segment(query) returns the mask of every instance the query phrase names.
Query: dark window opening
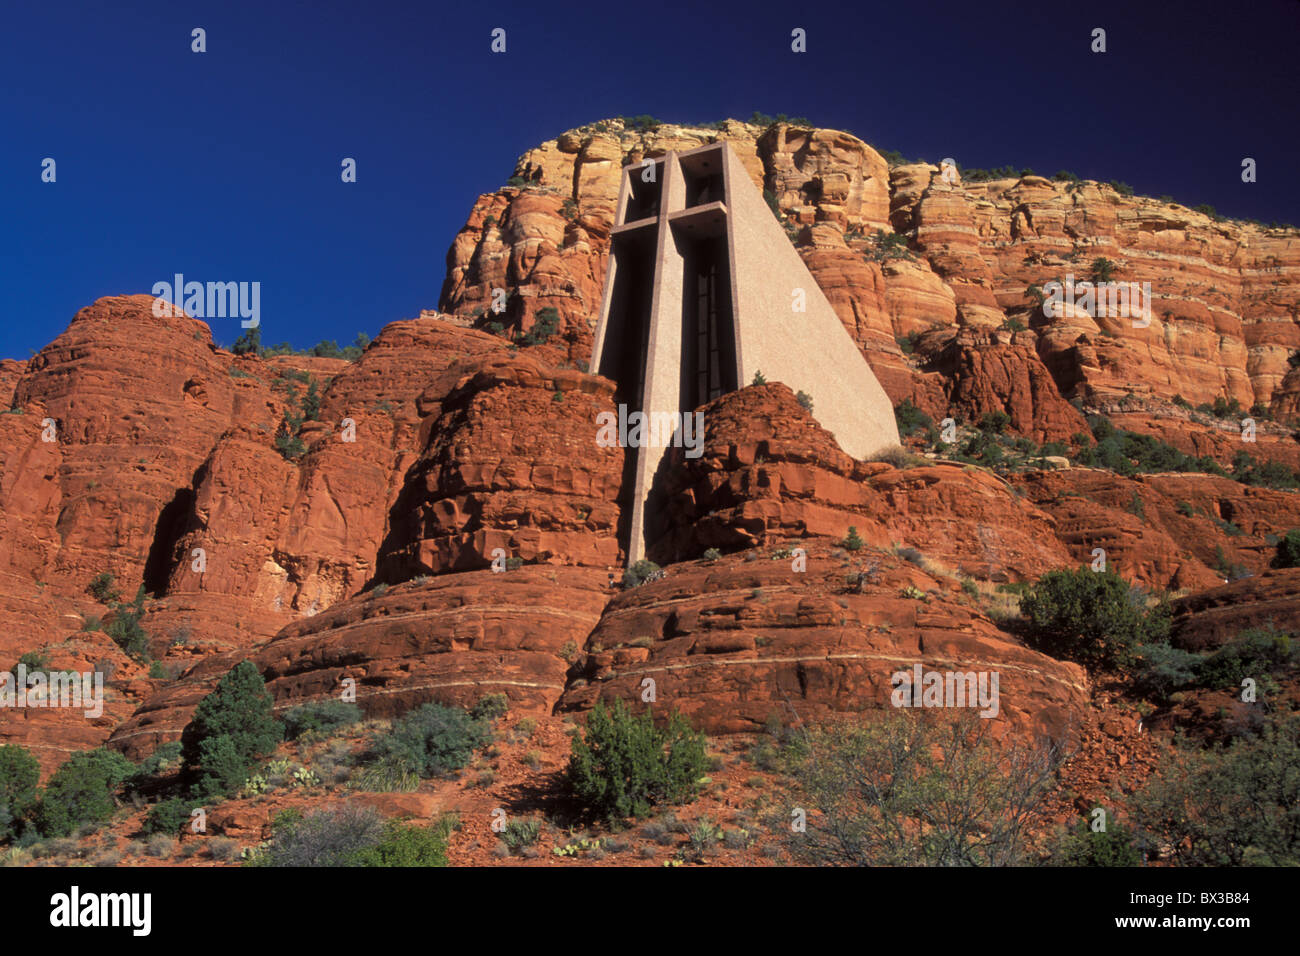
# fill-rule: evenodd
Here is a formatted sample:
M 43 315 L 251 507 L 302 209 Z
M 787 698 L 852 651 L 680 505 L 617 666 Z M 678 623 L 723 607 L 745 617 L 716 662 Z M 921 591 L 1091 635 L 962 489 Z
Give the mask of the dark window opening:
M 659 215 L 664 165 L 660 162 L 655 164 L 653 181 L 647 182 L 642 179 L 649 167 L 635 166 L 628 171 L 630 189 L 623 223 L 629 223 Z
M 627 414 L 641 409 L 644 391 L 653 287 L 656 229 L 643 229 L 615 236 L 612 254 L 615 275 L 598 373 L 616 382 L 614 401 L 616 406 L 625 406 Z M 625 448 L 621 486 L 618 499 L 620 513 L 618 529 L 619 541 L 626 547 L 629 540 L 635 487 L 635 470 L 638 448 Z
M 737 388 L 733 317 L 726 237 L 719 236 L 705 239 L 679 239 L 679 247 L 684 259 L 684 286 L 681 380 L 681 411 L 691 411 Z

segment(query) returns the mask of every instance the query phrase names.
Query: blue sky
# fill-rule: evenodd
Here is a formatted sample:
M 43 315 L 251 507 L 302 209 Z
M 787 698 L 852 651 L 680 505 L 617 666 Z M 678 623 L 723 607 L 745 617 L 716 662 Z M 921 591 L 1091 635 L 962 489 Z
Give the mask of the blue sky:
M 437 304 L 447 249 L 478 195 L 504 183 L 518 154 L 568 128 L 608 116 L 645 114 L 680 122 L 783 112 L 853 131 L 877 147 L 935 161 L 952 155 L 963 168 L 1011 165 L 1128 182 L 1139 192 L 1214 205 L 1223 214 L 1300 224 L 1300 196 L 1291 166 L 1298 152 L 1300 2 L 1267 0 L 1241 5 L 1217 2 L 1060 4 L 1059 11 L 1019 2 L 897 4 L 655 3 L 554 4 L 369 2 L 71 3 L 7 3 L 0 31 L 0 267 L 6 314 L 0 326 L 0 357 L 24 358 L 61 332 L 77 309 L 104 295 L 145 291 L 178 271 L 195 280 L 261 281 L 263 340 L 304 346 L 329 337 L 342 342 Z M 215 337 L 227 345 L 239 335 L 238 320 L 213 320 Z M 1258 160 L 1258 183 L 1241 183 L 1240 163 L 1246 155 Z M 343 156 L 357 159 L 358 183 L 339 181 Z M 507 29 L 507 53 L 489 52 L 492 28 Z M 1107 29 L 1107 53 L 1089 52 L 1092 28 Z M 808 53 L 790 52 L 790 31 L 807 30 Z M 207 53 L 191 53 L 190 30 L 207 31 Z M 39 181 L 44 157 L 57 161 L 57 183 Z

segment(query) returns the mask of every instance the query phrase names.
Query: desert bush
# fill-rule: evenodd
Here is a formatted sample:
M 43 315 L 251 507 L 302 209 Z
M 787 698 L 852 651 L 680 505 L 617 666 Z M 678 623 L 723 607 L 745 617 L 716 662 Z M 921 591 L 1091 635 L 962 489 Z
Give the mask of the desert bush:
M 256 666 L 246 660 L 233 667 L 199 704 L 192 720 L 182 735 L 182 752 L 186 778 L 192 782 L 198 793 L 205 795 L 228 794 L 237 791 L 258 759 L 271 752 L 283 737 L 283 725 L 272 716 L 272 699 Z
M 1135 834 L 1116 820 L 1110 820 L 1105 831 L 1093 831 L 1088 821 L 1083 819 L 1074 827 L 1057 835 L 1050 847 L 1050 865 L 1065 867 L 1129 867 L 1142 865 L 1142 854 L 1135 844 Z
M 148 834 L 158 833 L 174 835 L 189 822 L 192 808 L 190 801 L 177 797 L 159 803 L 150 808 L 143 822 L 142 831 Z
M 114 795 L 118 788 L 135 770 L 135 766 L 119 753 L 102 749 L 74 753 L 50 778 L 35 811 L 37 827 L 45 837 L 65 837 L 83 823 L 102 823 L 111 817 L 116 806 Z
M 115 576 L 109 572 L 101 572 L 94 577 L 87 587 L 87 592 L 101 603 L 108 604 L 118 601 L 120 597 L 115 587 Z
M 141 762 L 128 782 L 133 789 L 137 789 L 157 777 L 176 770 L 182 765 L 182 745 L 178 740 L 159 745 L 150 755 Z
M 1107 469 L 1124 476 L 1131 476 L 1138 473 L 1179 472 L 1207 473 L 1227 477 L 1227 472 L 1214 459 L 1207 456 L 1193 457 L 1156 438 L 1115 428 L 1105 416 L 1091 415 L 1088 420 L 1096 445 L 1082 447 L 1076 457 L 1079 464 Z
M 473 718 L 464 710 L 431 703 L 417 708 L 395 723 L 389 731 L 372 741 L 371 753 L 380 763 L 388 759 L 394 765 L 426 778 L 459 769 L 468 763 L 473 751 L 491 741 L 491 732 L 486 723 Z
M 932 418 L 913 405 L 910 400 L 905 400 L 895 407 L 895 417 L 900 436 L 905 438 L 919 430 L 926 431 L 933 431 L 935 426 Z
M 992 736 L 991 723 L 967 712 L 956 719 L 897 711 L 870 722 L 839 721 L 812 728 L 804 735 L 788 735 L 781 762 L 790 781 L 790 807 L 816 808 L 805 832 L 791 835 L 787 848 L 798 860 L 819 865 L 926 865 L 931 866 L 1016 865 L 1026 859 L 1025 834 L 1043 819 L 1044 804 L 1060 754 L 1050 743 L 1001 745 Z
M 1296 662 L 1300 646 L 1290 634 L 1278 631 L 1271 626 L 1245 630 L 1233 641 L 1220 647 L 1201 662 L 1196 674 L 1197 683 L 1211 689 L 1240 689 L 1243 679 L 1248 678 L 1260 679 Z
M 447 865 L 446 849 L 453 818 L 446 815 L 435 824 L 423 827 L 392 820 L 385 823 L 378 842 L 373 846 L 360 850 L 353 855 L 348 865 L 367 867 L 442 867 Z
M 210 855 L 215 860 L 224 862 L 234 858 L 239 852 L 238 842 L 228 837 L 215 836 L 210 838 L 207 842 Z
M 486 695 L 479 699 L 470 710 L 470 716 L 477 720 L 492 721 L 505 716 L 509 710 L 509 701 L 507 695 L 503 693 L 495 693 Z
M 866 459 L 871 462 L 881 462 L 889 464 L 896 468 L 903 469 L 914 466 L 924 460 L 912 454 L 901 446 L 891 446 L 873 453 Z
M 512 853 L 516 853 L 524 847 L 536 844 L 541 835 L 541 821 L 535 820 L 512 820 L 507 823 L 501 834 L 501 839 Z
M 151 856 L 159 858 L 166 858 L 171 856 L 175 849 L 176 840 L 172 835 L 164 833 L 154 833 L 146 842 L 146 852 Z
M 1279 568 L 1285 568 L 1300 567 L 1300 529 L 1291 529 L 1278 542 L 1274 565 Z
M 270 845 L 265 852 L 252 857 L 250 865 L 278 867 L 406 867 L 446 865 L 446 845 L 453 818 L 445 817 L 427 828 L 394 821 L 384 822 L 372 808 L 345 806 L 304 814 L 297 811 L 284 811 L 273 821 Z M 221 851 L 214 841 L 212 848 L 215 859 Z
M 691 830 L 688 835 L 688 850 L 691 857 L 698 861 L 704 860 L 708 853 L 713 850 L 723 837 L 723 829 L 716 825 L 706 816 L 701 818 Z
M 140 585 L 132 604 L 118 603 L 113 605 L 112 616 L 104 627 L 105 633 L 126 653 L 136 661 L 143 662 L 149 658 L 148 637 L 140 623 L 146 612 L 144 608 L 145 593 L 144 586 Z
M 558 331 L 560 316 L 556 308 L 548 306 L 541 309 L 535 314 L 533 324 L 529 331 L 519 338 L 519 343 L 526 345 L 538 345 L 547 343 Z
M 847 551 L 855 552 L 860 549 L 866 544 L 860 536 L 855 526 L 850 526 L 845 537 L 840 543 Z
M 653 805 L 685 803 L 694 798 L 707 767 L 704 735 L 693 730 L 682 716 L 673 712 L 664 728 L 656 727 L 650 713 L 631 714 L 618 698 L 609 710 L 599 700 L 589 716 L 584 734 L 574 737 L 567 777 L 575 796 L 591 811 L 615 820 L 648 815 Z
M 897 556 L 919 567 L 925 568 L 925 560 L 923 554 L 917 549 L 910 547 L 898 547 L 895 552 Z
M 391 756 L 385 756 L 371 761 L 355 770 L 351 776 L 350 785 L 359 790 L 375 792 L 411 792 L 419 787 L 420 776 L 410 768 L 404 760 Z
M 1176 863 L 1201 866 L 1300 865 L 1300 716 L 1294 714 L 1265 726 L 1257 737 L 1235 740 L 1225 748 L 1194 749 L 1187 747 L 1168 755 L 1130 805 L 1133 821 L 1156 845 L 1166 848 Z
M 644 583 L 662 576 L 661 568 L 655 562 L 645 559 L 640 559 L 624 572 L 622 584 L 625 589 L 639 586 Z
M 272 839 L 265 855 L 258 860 L 259 864 L 274 867 L 326 867 L 358 865 L 356 861 L 359 854 L 376 846 L 382 838 L 384 825 L 378 813 L 371 808 L 346 805 L 336 808 L 314 811 L 304 815 L 297 811 L 284 811 L 272 822 Z
M 100 851 L 90 860 L 92 866 L 99 867 L 113 867 L 120 864 L 122 857 L 121 852 L 115 848 L 108 848 Z
M 356 704 L 333 699 L 324 701 L 310 702 L 290 709 L 284 716 L 285 737 L 290 740 L 295 740 L 309 733 L 319 736 L 326 736 L 342 728 L 358 723 L 362 718 L 361 710 Z
M 16 835 L 19 823 L 29 817 L 38 802 L 39 764 L 27 749 L 19 745 L 0 745 L 0 841 L 7 841 Z
M 1165 643 L 1170 625 L 1168 609 L 1163 603 L 1147 611 L 1143 595 L 1112 571 L 1095 572 L 1083 568 L 1048 572 L 1029 588 L 1019 605 L 1026 622 L 1026 639 L 1031 646 L 1053 656 L 1074 661 L 1090 668 L 1124 668 L 1133 663 L 1137 645 Z
M 1165 644 L 1141 644 L 1136 650 L 1138 665 L 1135 672 L 1135 688 L 1138 692 L 1148 694 L 1163 702 L 1175 691 L 1194 682 L 1202 659 L 1199 655 Z

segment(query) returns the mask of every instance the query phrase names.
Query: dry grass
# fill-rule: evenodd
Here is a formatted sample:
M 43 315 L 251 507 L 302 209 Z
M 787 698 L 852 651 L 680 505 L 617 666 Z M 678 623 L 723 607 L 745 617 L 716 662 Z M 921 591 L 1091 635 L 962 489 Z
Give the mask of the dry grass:
M 867 462 L 881 462 L 889 464 L 898 469 L 903 469 L 929 463 L 928 460 L 912 453 L 899 444 L 878 451 L 867 457 Z

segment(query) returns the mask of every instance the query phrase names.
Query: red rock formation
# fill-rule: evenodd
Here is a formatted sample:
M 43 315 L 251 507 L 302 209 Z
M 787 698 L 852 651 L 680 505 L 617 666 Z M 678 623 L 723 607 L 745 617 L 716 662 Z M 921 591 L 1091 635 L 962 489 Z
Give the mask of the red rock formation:
M 650 550 L 661 561 L 697 557 L 708 547 L 732 549 L 766 545 L 781 539 L 819 536 L 841 539 L 852 525 L 867 543 L 884 549 L 897 545 L 917 548 L 930 559 L 975 576 L 1002 581 L 1026 579 L 1068 562 L 1068 554 L 1055 537 L 1052 517 L 1016 496 L 1005 482 L 986 471 L 946 463 L 898 469 L 886 464 L 855 462 L 838 449 L 829 433 L 816 424 L 784 384 L 774 383 L 742 389 L 704 406 L 705 443 L 699 459 L 682 459 L 666 486 L 672 530 Z
M 907 467 L 849 460 L 780 383 L 743 390 L 706 406 L 706 450 L 701 458 L 669 457 L 668 520 L 655 549 L 669 576 L 607 602 L 606 577 L 616 563 L 622 452 L 594 446 L 594 413 L 610 406 L 610 383 L 575 370 L 590 353 L 621 164 L 725 138 L 733 142 L 754 184 L 771 193 L 794 244 L 895 403 L 907 398 L 934 417 L 968 422 L 1004 410 L 1014 431 L 1040 442 L 1066 440 L 1087 426 L 1069 398 L 1186 451 L 1228 464 L 1239 451 L 1300 468 L 1300 449 L 1286 424 L 1258 423 L 1256 443 L 1241 442 L 1240 425 L 1177 409 L 1169 400 L 1259 402 L 1284 421 L 1300 418 L 1299 238 L 1084 183 L 1073 187 L 1032 176 L 986 183 L 946 182 L 924 163 L 889 168 L 873 149 L 846 132 L 738 123 L 632 131 L 617 120 L 570 132 L 521 156 L 513 185 L 479 199 L 449 252 L 441 303 L 453 321 L 431 314 L 389 324 L 356 362 L 300 356 L 237 357 L 214 346 L 207 325 L 183 316 L 153 317 L 151 296 L 105 298 L 78 313 L 66 332 L 29 362 L 0 362 L 0 453 L 0 654 L 47 649 L 53 666 L 116 668 L 105 720 L 88 726 L 57 715 L 0 715 L 0 739 L 37 743 L 46 770 L 68 751 L 106 738 L 135 757 L 178 735 L 198 699 L 233 662 L 250 655 L 269 678 L 280 708 L 334 694 L 341 677 L 357 677 L 363 707 L 383 716 L 432 698 L 466 702 L 499 688 L 526 711 L 583 710 L 598 695 L 639 695 L 641 676 L 657 675 L 660 695 L 718 731 L 752 729 L 789 702 L 805 717 L 883 706 L 893 661 L 1004 668 L 1008 727 L 1060 730 L 1078 711 L 1083 675 L 1020 647 L 959 590 L 960 573 L 982 582 L 1031 580 L 1050 568 L 1088 564 L 1099 547 L 1124 576 L 1150 587 L 1188 590 L 1179 639 L 1203 647 L 1256 617 L 1248 602 L 1289 622 L 1294 599 L 1268 568 L 1277 535 L 1300 524 L 1299 496 L 1203 475 L 1118 476 L 1082 468 L 1001 478 L 984 469 L 939 463 Z M 1099 256 L 1111 260 L 1117 281 L 1150 282 L 1155 302 L 1149 328 L 1110 314 L 1045 316 L 1027 290 L 1069 272 L 1086 278 Z M 85 618 L 107 613 L 84 590 L 99 571 L 112 571 L 125 598 L 146 584 L 151 652 L 179 681 L 151 680 Z M 511 354 L 506 338 L 467 325 L 526 331 L 544 307 L 560 312 L 560 336 Z M 803 575 L 769 556 L 691 565 L 705 550 L 798 548 L 813 562 Z M 275 448 L 287 412 L 302 411 L 308 376 L 318 384 L 319 416 L 301 427 L 302 450 Z M 495 546 L 529 563 L 500 575 L 483 569 Z M 857 558 L 831 549 L 852 524 L 866 543 Z M 845 593 L 844 575 L 875 565 L 861 589 Z M 496 289 L 508 293 L 504 314 L 491 313 Z M 1219 589 L 1225 575 L 1257 575 Z
M 892 675 L 920 663 L 927 670 L 998 671 L 1001 719 L 1016 730 L 1064 736 L 1076 730 L 1087 691 L 1083 670 L 1023 648 L 975 610 L 951 600 L 946 587 L 906 562 L 886 558 L 860 589 L 847 583 L 858 562 L 824 545 L 808 548 L 806 572 L 794 571 L 789 558 L 744 560 L 738 554 L 718 561 L 674 566 L 666 579 L 642 585 L 612 600 L 590 638 L 580 679 L 571 682 L 560 705 L 561 712 L 586 710 L 598 699 L 638 702 L 653 690 L 657 712 L 679 711 L 711 733 L 757 732 L 772 715 L 786 723 L 821 720 L 834 713 L 881 711 L 891 707 Z
M 604 570 L 527 565 L 503 572 L 473 571 L 422 579 L 353 599 L 287 626 L 269 643 L 247 656 L 263 672 L 280 712 L 310 700 L 341 698 L 347 679 L 355 680 L 355 700 L 370 717 L 395 716 L 430 700 L 469 706 L 488 693 L 505 693 L 516 711 L 548 714 L 564 690 L 567 669 L 598 620 L 608 596 L 608 575 Z M 136 760 L 163 742 L 178 740 L 199 701 L 244 653 L 229 652 L 208 658 L 152 699 L 116 729 L 109 743 Z
M 1185 597 L 1174 603 L 1171 643 L 1188 651 L 1212 650 L 1235 640 L 1247 629 L 1272 626 L 1281 632 L 1300 632 L 1300 569 L 1292 568 L 1268 571 Z
M 379 556 L 384 580 L 399 581 L 416 574 L 486 567 L 496 549 L 529 562 L 578 564 L 605 569 L 618 562 L 618 495 L 624 459 L 622 448 L 600 448 L 596 443 L 596 415 L 612 408 L 613 382 L 572 370 L 556 370 L 525 356 L 500 358 L 455 371 L 457 383 L 446 392 L 444 379 L 421 398 L 421 406 L 429 416 L 423 454 L 407 474 L 407 485 L 393 508 L 393 524 Z

